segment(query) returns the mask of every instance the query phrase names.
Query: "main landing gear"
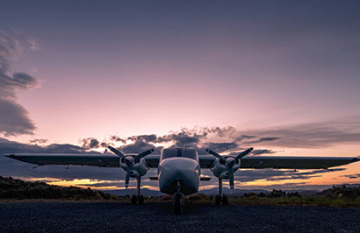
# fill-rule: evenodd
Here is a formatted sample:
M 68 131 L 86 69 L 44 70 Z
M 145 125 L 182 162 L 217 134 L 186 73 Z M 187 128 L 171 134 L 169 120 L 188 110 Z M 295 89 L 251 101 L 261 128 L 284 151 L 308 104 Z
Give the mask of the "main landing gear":
M 227 205 L 228 203 L 228 199 L 226 195 L 223 195 L 222 190 L 222 180 L 223 179 L 219 178 L 219 196 L 218 194 L 215 198 L 215 203 L 216 205 L 220 205 L 221 200 L 222 201 L 223 205 Z
M 184 201 L 184 196 L 181 192 L 181 186 L 179 181 L 177 181 L 177 192 L 173 195 L 173 199 L 174 211 L 176 215 L 180 215 L 183 211 Z
M 144 196 L 142 195 L 132 195 L 131 200 L 131 204 L 135 205 L 137 202 L 139 205 L 143 205 L 144 203 Z
M 138 177 L 137 180 L 137 195 L 132 195 L 131 200 L 131 204 L 135 205 L 137 202 L 139 205 L 143 205 L 144 203 L 144 196 L 142 195 L 140 195 L 140 191 L 141 177 Z

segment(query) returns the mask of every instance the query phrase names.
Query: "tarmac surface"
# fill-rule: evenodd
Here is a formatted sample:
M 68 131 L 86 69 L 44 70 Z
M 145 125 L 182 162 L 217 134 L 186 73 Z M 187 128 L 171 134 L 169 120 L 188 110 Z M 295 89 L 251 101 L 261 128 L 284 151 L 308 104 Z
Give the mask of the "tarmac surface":
M 173 214 L 173 208 L 170 202 L 158 202 L 146 203 L 142 206 L 137 205 L 133 206 L 129 203 L 94 202 L 34 201 L 30 202 L 24 201 L 0 202 L 0 232 L 141 232 L 264 232 L 360 232 L 360 208 L 304 207 L 241 205 L 218 206 L 200 203 L 186 203 L 183 214 L 178 216 Z

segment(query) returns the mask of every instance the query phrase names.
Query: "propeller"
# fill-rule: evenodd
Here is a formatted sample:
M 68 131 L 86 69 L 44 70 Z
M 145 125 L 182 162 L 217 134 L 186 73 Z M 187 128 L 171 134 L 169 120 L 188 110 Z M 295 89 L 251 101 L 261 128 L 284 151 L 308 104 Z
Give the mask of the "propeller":
M 126 170 L 125 187 L 127 188 L 129 184 L 130 172 L 131 172 L 130 170 L 134 165 L 140 161 L 140 159 L 148 155 L 154 151 L 154 149 L 150 149 L 140 153 L 139 154 L 135 156 L 131 156 L 129 155 L 127 156 L 125 155 L 120 151 L 114 148 L 115 147 L 108 146 L 109 149 L 114 153 L 120 157 L 125 161 L 126 166 Z
M 221 156 L 221 155 L 214 151 L 210 149 L 206 149 L 206 153 L 207 151 L 210 155 L 211 154 L 216 157 L 219 158 L 220 161 L 224 163 L 225 163 L 225 158 Z
M 210 149 L 206 149 L 206 152 L 218 158 L 221 164 L 223 164 L 229 169 L 227 169 L 229 173 L 229 178 L 230 188 L 233 189 L 234 187 L 234 180 L 233 169 L 232 169 L 236 161 L 239 160 L 250 153 L 253 149 L 254 148 L 248 148 L 248 149 L 240 153 L 235 157 L 229 157 L 225 158 L 216 152 Z
M 120 157 L 125 159 L 125 155 L 123 153 L 116 149 L 110 146 L 107 147 L 114 153 Z

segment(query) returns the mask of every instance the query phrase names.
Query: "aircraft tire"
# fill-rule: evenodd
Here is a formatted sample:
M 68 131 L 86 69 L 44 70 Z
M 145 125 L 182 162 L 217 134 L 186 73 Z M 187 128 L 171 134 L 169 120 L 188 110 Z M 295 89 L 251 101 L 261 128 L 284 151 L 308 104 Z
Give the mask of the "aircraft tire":
M 131 202 L 132 205 L 135 205 L 137 203 L 137 199 L 136 195 L 132 195 Z
M 220 196 L 217 195 L 215 198 L 215 203 L 216 205 L 220 205 Z
M 140 195 L 138 199 L 138 201 L 139 205 L 143 205 L 144 203 L 144 196 L 142 195 Z
M 228 199 L 226 195 L 223 195 L 223 200 L 222 198 L 223 204 L 224 205 L 228 205 Z
M 180 215 L 181 214 L 183 209 L 182 206 L 182 196 L 180 194 L 176 194 L 175 197 L 174 210 L 176 215 Z

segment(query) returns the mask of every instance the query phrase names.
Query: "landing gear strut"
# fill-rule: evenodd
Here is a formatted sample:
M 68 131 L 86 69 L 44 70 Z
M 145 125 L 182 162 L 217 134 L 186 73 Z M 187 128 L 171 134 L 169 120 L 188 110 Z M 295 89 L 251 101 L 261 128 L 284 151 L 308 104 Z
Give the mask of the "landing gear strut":
M 140 195 L 141 178 L 142 177 L 138 177 L 137 180 L 137 195 L 132 195 L 131 200 L 131 204 L 135 205 L 137 202 L 141 205 L 145 204 L 144 203 L 144 196 L 142 195 Z
M 184 201 L 184 196 L 181 192 L 181 186 L 179 181 L 177 181 L 177 192 L 174 194 L 173 199 L 174 211 L 176 215 L 180 215 L 183 211 Z
M 226 195 L 223 195 L 222 190 L 222 180 L 223 179 L 219 178 L 219 196 L 218 194 L 215 198 L 215 203 L 216 205 L 220 205 L 221 200 L 222 201 L 223 205 L 227 205 L 228 203 L 228 199 Z

